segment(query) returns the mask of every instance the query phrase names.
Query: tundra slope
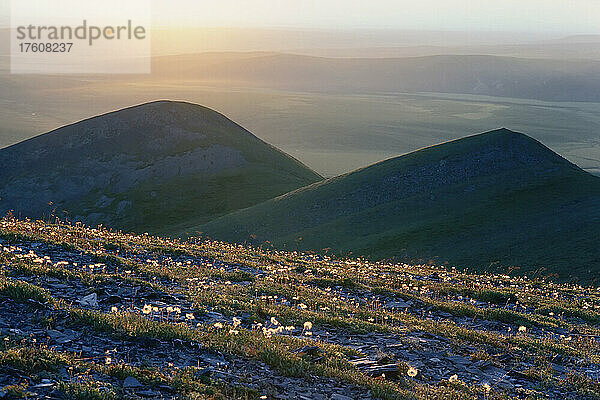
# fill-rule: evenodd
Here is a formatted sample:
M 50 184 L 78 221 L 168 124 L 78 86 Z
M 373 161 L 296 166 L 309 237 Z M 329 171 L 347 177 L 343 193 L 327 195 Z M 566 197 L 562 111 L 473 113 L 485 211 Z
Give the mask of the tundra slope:
M 496 274 L 476 275 L 438 266 L 395 264 L 293 253 L 196 240 L 184 242 L 145 235 L 124 234 L 103 228 L 89 229 L 80 225 L 50 224 L 5 218 L 0 221 L 0 354 L 0 397 L 114 399 L 262 399 L 385 400 L 600 399 L 600 329 L 600 289 Z
M 585 172 L 528 136 L 505 129 L 500 129 L 423 149 L 305 187 L 255 206 L 217 219 L 197 228 L 213 238 L 234 241 L 268 242 L 289 249 L 331 249 L 335 252 L 366 256 L 378 259 L 390 257 L 403 260 L 434 259 L 438 262 L 478 268 L 499 267 L 519 267 L 528 273 L 545 267 L 545 273 L 558 273 L 562 278 L 577 277 L 591 280 L 600 269 L 600 247 L 597 240 L 600 234 L 600 179 Z
M 10 209 L 17 215 L 39 218 L 53 214 L 94 225 L 102 223 L 114 227 L 139 231 L 168 232 L 181 224 L 198 224 L 240 208 L 244 208 L 316 181 L 321 177 L 288 155 L 262 141 L 240 126 L 213 110 L 194 104 L 169 101 L 158 101 L 120 110 L 79 122 L 0 150 L 0 212 L 3 216 Z

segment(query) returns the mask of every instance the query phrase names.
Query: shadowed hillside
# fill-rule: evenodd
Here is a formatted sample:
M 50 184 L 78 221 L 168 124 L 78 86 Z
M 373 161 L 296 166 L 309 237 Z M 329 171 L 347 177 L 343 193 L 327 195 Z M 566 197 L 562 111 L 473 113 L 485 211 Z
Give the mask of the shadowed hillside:
M 259 242 L 266 241 L 291 249 L 317 249 L 330 248 L 337 252 L 368 256 L 374 258 L 423 259 L 481 268 L 519 266 L 527 272 L 543 267 L 564 277 L 575 275 L 586 278 L 587 271 L 600 271 L 600 247 L 596 239 L 600 233 L 600 179 L 588 174 L 528 136 L 502 129 L 434 146 L 398 157 L 300 189 L 253 207 L 218 219 L 197 229 L 214 238 L 241 241 L 251 238 Z
M 125 109 L 79 122 L 0 150 L 0 214 L 13 210 L 16 215 L 42 217 L 52 214 L 94 225 L 100 223 L 115 227 L 140 231 L 165 232 L 191 224 L 203 223 L 216 216 L 249 206 L 319 180 L 319 176 L 294 159 L 262 141 L 222 115 L 205 107 L 182 102 L 158 101 Z

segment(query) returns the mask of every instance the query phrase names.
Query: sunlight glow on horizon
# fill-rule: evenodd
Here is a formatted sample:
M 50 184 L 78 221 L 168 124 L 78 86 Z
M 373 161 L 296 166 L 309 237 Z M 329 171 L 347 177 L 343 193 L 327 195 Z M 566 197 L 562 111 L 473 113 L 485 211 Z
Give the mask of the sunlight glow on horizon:
M 215 2 L 192 0 L 153 0 L 155 25 L 210 27 L 224 26 L 233 27 L 279 27 L 333 29 L 379 28 L 384 29 L 474 31 L 600 33 L 600 0 L 498 0 L 484 1 L 462 0 L 421 0 L 417 3 L 412 0 L 375 0 L 368 2 L 361 0 L 254 0 L 250 1 L 222 0 Z
M 288 28 L 313 29 L 386 29 L 409 30 L 519 32 L 551 32 L 571 34 L 591 34 L 600 33 L 600 0 L 502 0 L 475 1 L 471 0 L 421 0 L 417 3 L 411 0 L 374 0 L 367 2 L 360 0 L 222 0 L 217 2 L 201 0 L 147 0 L 152 7 L 154 27 L 197 27 Z M 9 22 L 9 2 L 3 1 L 0 7 L 0 25 L 7 26 Z M 48 7 L 55 7 L 60 0 L 47 0 Z M 39 12 L 44 13 L 44 6 L 39 6 Z

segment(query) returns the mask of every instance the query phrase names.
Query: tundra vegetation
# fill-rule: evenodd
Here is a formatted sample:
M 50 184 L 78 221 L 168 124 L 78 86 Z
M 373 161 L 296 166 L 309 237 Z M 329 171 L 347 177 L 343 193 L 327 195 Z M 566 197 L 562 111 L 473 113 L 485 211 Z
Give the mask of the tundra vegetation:
M 600 398 L 600 289 L 502 274 L 474 274 L 450 267 L 373 262 L 362 259 L 339 259 L 311 253 L 289 252 L 191 238 L 185 241 L 118 232 L 100 226 L 92 229 L 79 224 L 22 220 L 7 216 L 0 223 L 0 398 L 46 398 L 113 399 L 123 398 L 258 399 L 294 398 L 303 399 L 587 399 Z

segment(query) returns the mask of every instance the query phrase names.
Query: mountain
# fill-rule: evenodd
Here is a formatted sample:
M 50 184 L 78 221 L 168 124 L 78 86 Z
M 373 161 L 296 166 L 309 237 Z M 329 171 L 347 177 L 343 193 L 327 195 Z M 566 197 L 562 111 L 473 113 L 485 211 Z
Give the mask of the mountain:
M 590 175 L 528 136 L 505 129 L 501 129 L 429 147 L 337 177 L 313 184 L 255 206 L 217 219 L 196 229 L 214 238 L 235 241 L 268 242 L 289 249 L 319 249 L 328 248 L 337 253 L 403 260 L 420 260 L 481 268 L 518 266 L 523 271 L 532 271 L 542 268 L 566 278 L 571 275 L 586 276 L 589 271 L 600 272 L 600 178 Z
M 572 35 L 555 40 L 553 42 L 568 43 L 600 43 L 600 35 L 596 34 L 590 34 L 586 35 L 581 33 L 580 35 Z
M 213 110 L 194 104 L 169 101 L 158 101 L 120 110 L 72 124 L 0 150 L 0 214 L 13 210 L 15 215 L 39 218 L 52 214 L 92 225 L 101 224 L 131 230 L 164 233 L 182 229 L 188 224 L 201 224 L 219 215 L 250 206 L 317 181 L 322 178 L 290 156 L 265 143 L 240 126 Z
M 419 57 L 375 58 L 329 58 L 290 54 L 256 52 L 258 53 L 212 53 L 159 57 L 153 60 L 153 79 L 187 79 L 256 87 L 282 90 L 352 94 L 363 93 L 451 93 L 534 99 L 549 101 L 600 101 L 600 61 L 588 60 L 564 59 L 566 52 L 560 53 L 563 59 L 542 59 L 484 55 L 439 55 Z M 494 50 L 482 48 L 481 52 L 489 52 Z

